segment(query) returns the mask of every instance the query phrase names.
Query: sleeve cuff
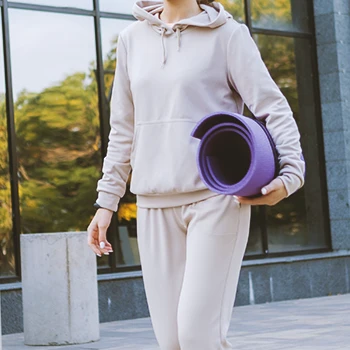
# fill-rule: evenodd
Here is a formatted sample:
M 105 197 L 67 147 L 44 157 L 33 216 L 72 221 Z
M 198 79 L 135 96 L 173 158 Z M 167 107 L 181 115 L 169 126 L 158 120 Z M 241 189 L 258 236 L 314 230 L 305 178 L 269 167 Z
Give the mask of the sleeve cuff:
M 99 190 L 98 195 L 96 202 L 98 204 L 102 207 L 113 211 L 116 212 L 117 212 L 120 199 L 120 197 L 114 194 L 107 192 L 100 191 Z
M 287 193 L 287 194 L 286 198 L 293 194 L 294 193 L 303 186 L 304 182 L 296 175 L 291 173 L 285 173 L 285 174 L 277 176 L 283 183 L 286 189 Z

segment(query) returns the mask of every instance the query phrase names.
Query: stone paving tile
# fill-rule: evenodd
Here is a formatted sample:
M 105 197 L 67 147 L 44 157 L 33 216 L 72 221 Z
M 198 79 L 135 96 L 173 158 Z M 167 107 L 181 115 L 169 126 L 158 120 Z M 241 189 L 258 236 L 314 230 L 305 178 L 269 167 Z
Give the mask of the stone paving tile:
M 350 350 L 350 294 L 343 295 L 286 301 L 254 305 L 235 307 L 233 311 L 228 337 L 235 350 Z M 138 319 L 112 322 L 100 324 L 101 337 L 99 341 L 76 345 L 60 346 L 25 346 L 23 333 L 12 334 L 3 336 L 3 350 L 121 350 L 159 350 L 154 335 L 151 322 L 149 318 Z

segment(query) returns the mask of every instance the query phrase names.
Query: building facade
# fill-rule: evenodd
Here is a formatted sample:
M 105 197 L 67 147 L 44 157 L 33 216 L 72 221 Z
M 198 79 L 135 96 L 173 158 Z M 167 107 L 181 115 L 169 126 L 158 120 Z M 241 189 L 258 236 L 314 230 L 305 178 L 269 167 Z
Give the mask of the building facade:
M 116 61 L 115 50 L 119 32 L 136 19 L 131 14 L 132 0 L 19 0 L 15 2 L 0 0 L 1 21 L 0 44 L 0 282 L 3 334 L 23 331 L 21 289 L 20 234 L 85 230 L 94 214 L 93 204 L 96 198 L 96 184 L 101 175 L 101 164 L 107 148 L 109 128 L 109 104 Z M 242 268 L 236 301 L 237 305 L 350 292 L 350 101 L 350 2 L 346 0 L 219 0 L 236 20 L 247 24 L 272 76 L 290 103 L 301 134 L 301 141 L 306 164 L 306 180 L 303 188 L 273 207 L 253 206 L 250 236 Z M 98 268 L 100 322 L 148 316 L 137 244 L 135 196 L 128 189 L 107 233 L 115 253 L 97 258 Z

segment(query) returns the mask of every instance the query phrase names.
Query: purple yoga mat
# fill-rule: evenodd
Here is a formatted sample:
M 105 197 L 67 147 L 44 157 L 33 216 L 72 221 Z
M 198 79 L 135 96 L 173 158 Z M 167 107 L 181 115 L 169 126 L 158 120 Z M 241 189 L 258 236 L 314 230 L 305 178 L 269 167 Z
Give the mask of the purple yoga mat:
M 244 196 L 255 196 L 261 194 L 261 188 L 273 180 L 279 174 L 279 169 L 278 154 L 271 136 L 268 131 L 264 122 L 257 119 L 253 119 L 236 113 L 226 112 L 217 112 L 206 116 L 198 123 L 190 135 L 201 140 L 197 152 L 197 164 L 200 176 L 202 180 L 210 190 L 219 193 L 224 194 Z

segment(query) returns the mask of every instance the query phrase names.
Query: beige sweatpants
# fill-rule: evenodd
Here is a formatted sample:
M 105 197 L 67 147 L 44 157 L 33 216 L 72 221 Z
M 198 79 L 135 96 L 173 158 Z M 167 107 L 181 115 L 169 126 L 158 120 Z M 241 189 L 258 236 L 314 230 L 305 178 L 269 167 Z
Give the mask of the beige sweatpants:
M 234 349 L 226 338 L 233 308 L 241 265 L 248 239 L 250 218 L 250 205 L 239 204 L 233 196 L 216 195 L 205 200 L 182 206 L 158 209 L 138 208 L 137 218 L 138 242 L 145 290 L 153 328 L 161 350 L 211 350 Z

